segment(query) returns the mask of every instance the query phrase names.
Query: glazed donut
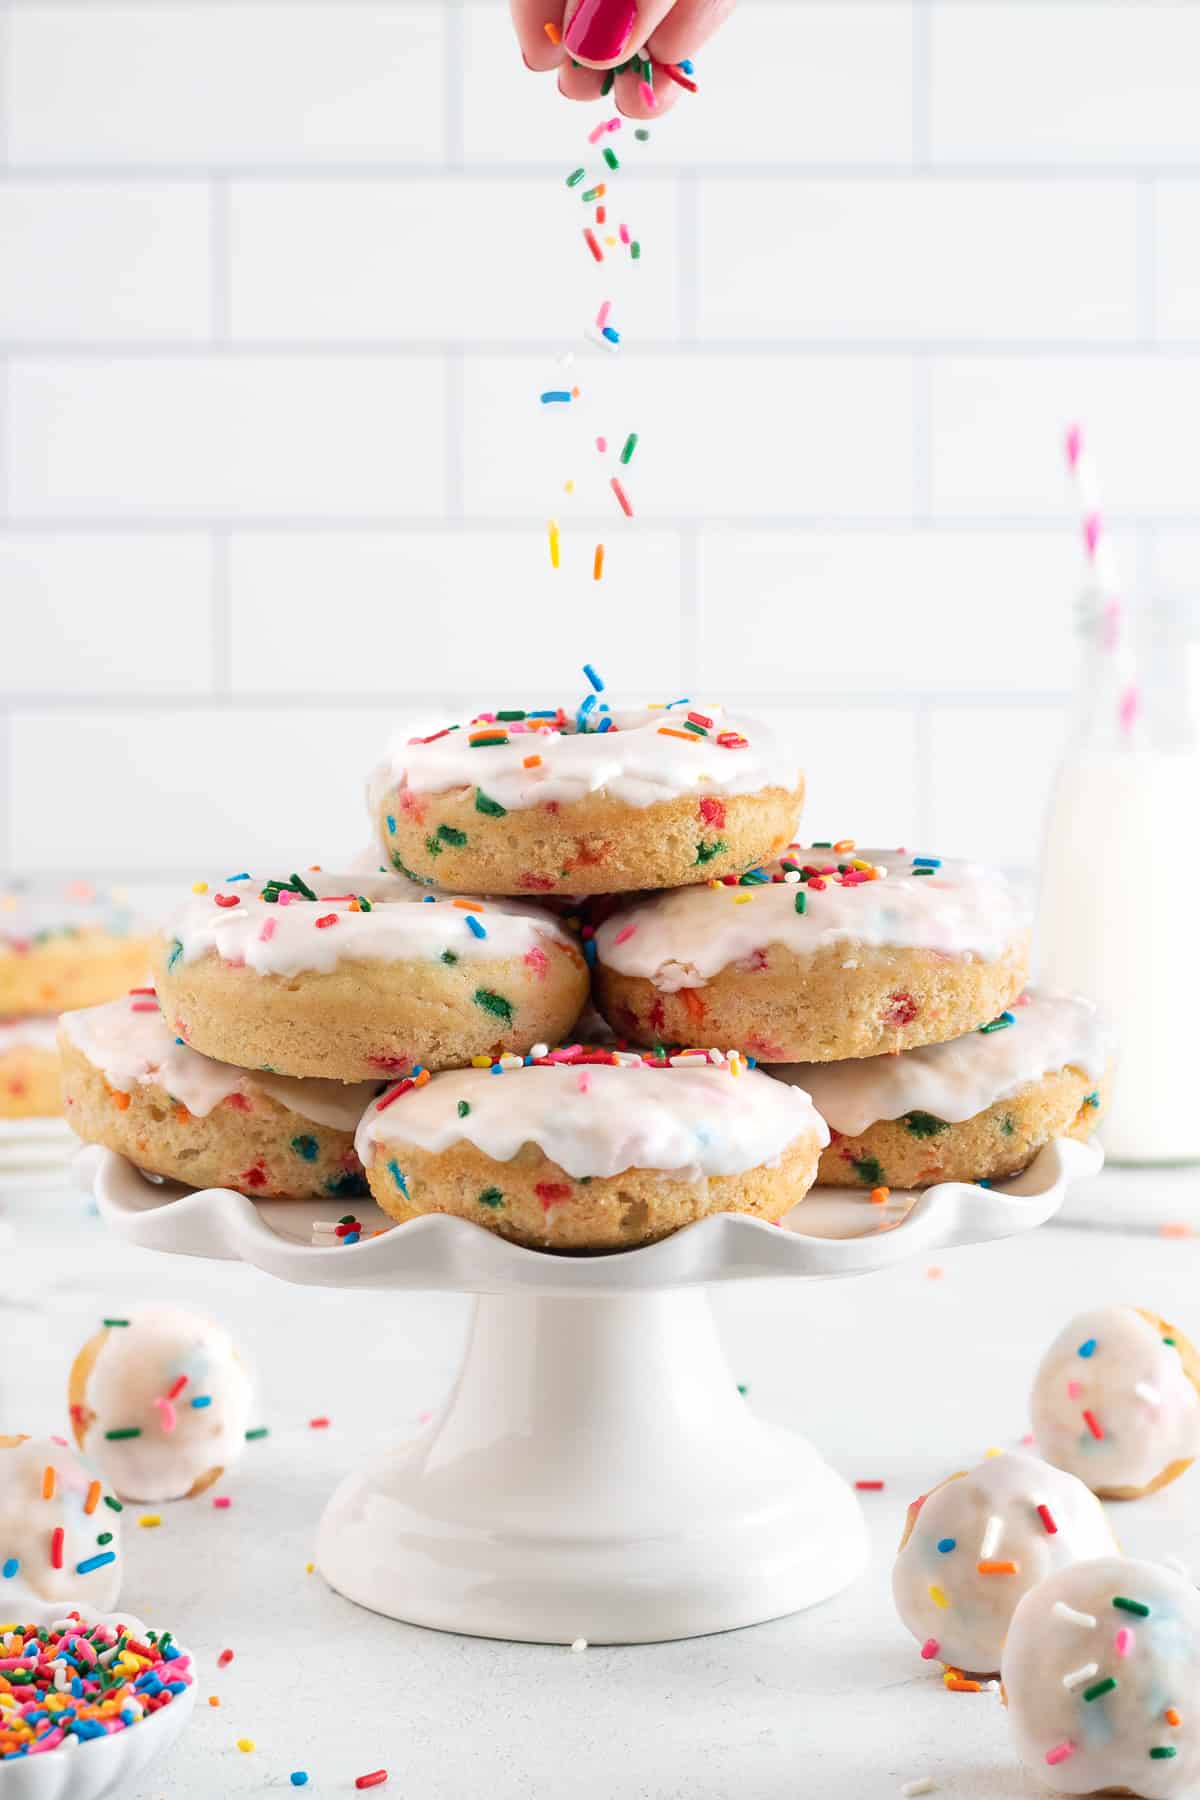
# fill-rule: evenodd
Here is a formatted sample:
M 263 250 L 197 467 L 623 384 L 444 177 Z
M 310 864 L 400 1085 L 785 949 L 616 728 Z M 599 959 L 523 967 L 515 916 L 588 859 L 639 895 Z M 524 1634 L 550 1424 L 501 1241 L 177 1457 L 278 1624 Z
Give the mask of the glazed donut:
M 9 887 L 0 892 L 0 1017 L 56 1013 L 66 1008 L 87 1006 L 112 998 L 145 978 L 149 965 L 151 943 L 126 904 L 87 883 L 76 880 L 59 889 Z
M 115 1606 L 121 1585 L 119 1501 L 92 1470 L 81 1463 L 64 1439 L 0 1435 L 0 1612 L 12 1619 L 26 1602 L 71 1602 L 105 1614 Z
M 573 1046 L 542 1056 L 434 1076 L 422 1088 L 403 1082 L 368 1108 L 355 1139 L 372 1193 L 384 1211 L 400 1221 L 437 1212 L 459 1215 L 520 1243 L 542 1248 L 608 1250 L 648 1243 L 714 1212 L 740 1212 L 774 1222 L 791 1209 L 810 1188 L 827 1131 L 805 1094 L 749 1069 L 737 1053 L 690 1052 L 653 1062 L 632 1053 Z
M 1110 1037 L 1091 1002 L 1076 997 L 1029 991 L 996 1020 L 952 1040 L 865 1059 L 784 1065 L 771 1070 L 778 1078 L 799 1083 L 810 1095 L 831 1130 L 831 1144 L 822 1156 L 818 1179 L 825 1185 L 914 1189 L 937 1182 L 1003 1179 L 1025 1168 L 1039 1149 L 1056 1137 L 1088 1138 L 1102 1116 L 1110 1056 Z
M 1194 1730 L 1200 1669 L 1200 1595 L 1190 1582 L 1163 1565 L 1109 1555 L 1061 1568 L 1024 1595 L 1016 1609 L 1004 1649 L 1002 1675 L 1008 1718 L 1022 1762 L 1050 1788 L 1062 1794 L 1120 1794 L 1162 1800 L 1193 1793 L 1200 1778 L 1200 1735 Z
M 1099 1501 L 1081 1482 L 1031 1455 L 1012 1451 L 987 1459 L 970 1472 L 956 1472 L 910 1505 L 893 1572 L 893 1594 L 900 1618 L 922 1647 L 921 1655 L 973 1674 L 991 1674 L 1000 1668 L 1001 1650 L 1018 1600 L 1054 1570 L 1083 1559 L 1115 1552 L 1116 1545 Z
M 856 852 L 851 839 L 834 846 L 794 847 L 778 862 L 742 877 L 636 901 L 612 913 L 595 933 L 597 1006 L 618 1032 L 638 1043 L 693 1041 L 739 1042 L 761 1062 L 815 1062 L 866 1057 L 950 1039 L 997 1017 L 1022 992 L 1030 944 L 1027 908 L 1001 873 L 977 864 L 875 850 Z
M 391 875 L 342 877 L 309 871 L 318 886 L 298 875 L 281 885 L 241 876 L 194 895 L 180 909 L 157 950 L 155 976 L 165 1014 L 181 1038 L 204 1054 L 243 1067 L 349 1082 L 467 1064 L 475 1054 L 525 1050 L 569 1031 L 588 997 L 587 968 L 576 939 L 563 923 L 529 903 L 431 894 Z
M 61 1041 L 64 1110 L 71 1129 L 85 1142 L 103 1144 L 150 1172 L 198 1187 L 223 1186 L 260 1198 L 310 1199 L 359 1196 L 365 1191 L 361 1168 L 353 1148 L 353 1131 L 378 1084 L 290 1078 L 240 1069 L 204 1056 L 177 1041 L 149 991 L 139 989 L 122 1000 L 61 1016 Z
M 56 1017 L 0 1018 L 0 1119 L 51 1117 L 62 1111 L 59 1093 L 60 1068 L 57 1044 L 58 1024 Z
M 726 719 L 720 707 L 679 702 L 672 706 L 570 716 L 560 708 L 529 712 L 511 708 L 415 736 L 400 733 L 370 784 L 370 805 L 387 862 L 413 880 L 479 892 L 592 894 L 687 885 L 745 868 L 785 847 L 797 829 L 804 784 L 796 763 L 761 724 Z
M 123 1499 L 152 1502 L 194 1497 L 210 1487 L 237 1462 L 244 1449 L 254 1393 L 250 1377 L 226 1330 L 208 1318 L 163 1307 L 146 1309 L 122 1322 L 110 1321 L 79 1350 L 69 1374 L 68 1397 L 75 1441 Z
M 1032 1425 L 1040 1449 L 1047 1460 L 1077 1476 L 1098 1494 L 1111 1499 L 1134 1499 L 1164 1486 L 1186 1471 L 1200 1450 L 1200 1357 L 1184 1333 L 1152 1312 L 1114 1304 L 1073 1318 L 1052 1343 L 1038 1368 L 1031 1397 Z

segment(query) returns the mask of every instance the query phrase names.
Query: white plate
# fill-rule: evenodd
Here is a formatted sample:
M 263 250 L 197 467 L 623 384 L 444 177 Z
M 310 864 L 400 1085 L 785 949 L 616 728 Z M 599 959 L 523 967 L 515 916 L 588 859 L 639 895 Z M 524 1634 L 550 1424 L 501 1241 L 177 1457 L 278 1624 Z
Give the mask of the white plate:
M 621 1294 L 760 1277 L 832 1278 L 871 1273 L 921 1254 L 1005 1237 L 1041 1226 L 1058 1211 L 1070 1182 L 1100 1169 L 1103 1155 L 1095 1145 L 1055 1139 L 1018 1178 L 988 1188 L 966 1183 L 942 1183 L 917 1194 L 894 1192 L 885 1207 L 874 1206 L 859 1190 L 817 1188 L 778 1227 L 734 1213 L 710 1216 L 646 1247 L 604 1254 L 564 1254 L 525 1249 L 472 1222 L 440 1214 L 418 1218 L 348 1247 L 323 1248 L 310 1243 L 314 1219 L 335 1220 L 352 1208 L 369 1231 L 390 1223 L 371 1202 L 253 1200 L 226 1188 L 194 1190 L 173 1182 L 153 1182 L 116 1153 L 89 1146 L 77 1159 L 76 1179 L 96 1197 L 104 1221 L 129 1240 L 151 1250 L 245 1261 L 283 1280 L 305 1284 L 484 1292 Z
M 133 1784 L 153 1760 L 174 1745 L 190 1720 L 194 1708 L 196 1679 L 193 1659 L 191 1685 L 172 1699 L 171 1704 L 123 1731 L 13 1761 L 0 1762 L 0 1800 L 103 1800 L 107 1796 L 128 1795 Z M 46 1624 L 63 1616 L 65 1610 L 78 1610 L 87 1624 L 101 1623 L 127 1626 L 139 1637 L 147 1627 L 131 1615 L 87 1613 L 83 1608 L 71 1609 L 63 1602 L 44 1610 Z M 180 1652 L 190 1655 L 185 1646 L 179 1645 Z M 30 1623 L 38 1616 L 32 1611 Z

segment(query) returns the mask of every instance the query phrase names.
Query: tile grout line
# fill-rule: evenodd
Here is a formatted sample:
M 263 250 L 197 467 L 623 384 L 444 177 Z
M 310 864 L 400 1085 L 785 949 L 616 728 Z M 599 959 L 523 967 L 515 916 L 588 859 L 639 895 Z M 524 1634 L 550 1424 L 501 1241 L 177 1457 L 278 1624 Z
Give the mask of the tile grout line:
M 466 23 L 464 0 L 443 0 L 443 76 L 445 172 L 460 172 L 465 162 L 465 114 L 461 81 L 461 73 L 465 63 Z
M 1115 362 L 1144 358 L 1162 364 L 1195 362 L 1200 356 L 1200 333 L 1190 339 L 1142 341 L 1135 335 L 1120 340 L 960 338 L 745 337 L 680 341 L 679 337 L 639 339 L 625 349 L 625 360 L 641 361 L 652 357 L 741 357 L 757 359 L 789 357 L 875 360 L 918 356 L 996 361 L 1080 361 L 1102 356 Z M 418 360 L 451 354 L 498 360 L 537 360 L 543 339 L 331 338 L 305 339 L 244 339 L 215 346 L 222 356 L 236 361 L 318 358 Z M 31 340 L 0 337 L 0 355 L 38 361 L 194 361 L 215 355 L 211 342 L 191 339 Z
M 931 169 L 931 123 L 933 72 L 933 19 L 930 0 L 912 0 L 911 13 L 912 38 L 911 51 L 911 149 L 913 170 L 924 175 Z

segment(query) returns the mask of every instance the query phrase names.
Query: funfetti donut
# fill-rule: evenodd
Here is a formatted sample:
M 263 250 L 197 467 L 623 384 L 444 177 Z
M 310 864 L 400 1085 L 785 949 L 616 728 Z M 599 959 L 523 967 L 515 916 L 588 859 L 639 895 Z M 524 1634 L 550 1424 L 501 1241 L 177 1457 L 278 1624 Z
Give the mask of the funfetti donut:
M 638 900 L 613 912 L 596 932 L 596 1004 L 618 1033 L 644 1045 L 675 1041 L 736 1042 L 764 1062 L 818 1062 L 892 1052 L 950 1039 L 996 1018 L 1017 998 L 1026 982 L 1030 934 L 1028 906 L 1002 874 L 986 866 L 904 851 L 858 850 L 849 838 L 832 845 L 794 846 L 779 861 L 721 881 Z
M 124 1320 L 111 1320 L 81 1348 L 70 1371 L 68 1395 L 75 1441 L 123 1499 L 151 1502 L 199 1496 L 233 1466 L 244 1452 L 253 1399 L 252 1380 L 228 1333 L 213 1320 L 180 1310 L 158 1307 L 144 1309 Z
M 576 937 L 565 924 L 531 903 L 429 893 L 395 876 L 341 876 L 311 871 L 268 881 L 245 874 L 199 887 L 178 910 L 157 950 L 154 977 L 168 1022 L 184 1041 L 209 1056 L 244 1067 L 348 1082 L 468 1064 L 474 1055 L 517 1050 L 567 1034 L 588 998 L 588 972 Z
M 557 1051 L 434 1076 L 423 1085 L 405 1081 L 369 1106 L 355 1139 L 373 1195 L 383 1209 L 399 1221 L 437 1212 L 457 1215 L 523 1244 L 541 1248 L 608 1250 L 642 1245 L 714 1212 L 738 1212 L 774 1222 L 801 1200 L 811 1185 L 827 1130 L 804 1093 L 750 1069 L 738 1052 L 696 1051 L 658 1058 L 576 1044 Z
M 59 1084 L 58 1022 L 56 1017 L 30 1017 L 0 1018 L 0 1118 L 52 1117 L 60 1112 Z
M 1066 1564 L 1115 1552 L 1116 1545 L 1099 1501 L 1080 1481 L 1033 1456 L 1014 1451 L 989 1458 L 972 1471 L 955 1473 L 910 1506 L 893 1573 L 893 1593 L 899 1617 L 920 1645 L 922 1656 L 972 1674 L 990 1674 L 999 1669 L 1003 1644 L 1017 1603 L 1037 1583 Z
M 7 1619 L 18 1617 L 25 1602 L 74 1602 L 101 1613 L 113 1610 L 121 1586 L 120 1501 L 98 1474 L 84 1464 L 64 1439 L 0 1435 L 0 1611 Z
M 1065 1325 L 1039 1364 L 1031 1398 L 1032 1423 L 1039 1448 L 1048 1461 L 1070 1471 L 1097 1493 L 1112 1499 L 1136 1498 L 1164 1486 L 1186 1471 L 1200 1450 L 1200 1356 L 1184 1333 L 1150 1311 L 1116 1304 L 1081 1314 Z
M 1197 1698 L 1200 1693 L 1200 1596 L 1192 1583 L 1161 1564 L 1106 1555 L 1059 1569 L 1022 1598 L 1011 1623 L 1001 1665 L 1006 1713 L 1021 1761 L 1048 1787 L 1062 1794 L 1109 1793 L 1164 1800 L 1195 1793 L 1200 1774 Z
M 958 1038 L 872 1058 L 775 1066 L 771 1073 L 806 1089 L 831 1129 L 831 1142 L 821 1159 L 819 1181 L 829 1185 L 916 1189 L 936 1182 L 998 1180 L 1023 1170 L 1040 1148 L 1056 1137 L 1088 1138 L 1102 1117 L 1111 1051 L 1109 1034 L 1092 1003 L 1079 997 L 1029 990 L 997 1018 Z
M 81 880 L 57 886 L 9 886 L 0 888 L 0 1018 L 18 1015 L 44 1015 L 105 1001 L 143 980 L 149 966 L 150 940 L 129 906 L 112 894 Z
M 532 710 L 504 708 L 418 735 L 400 734 L 370 784 L 371 810 L 387 862 L 413 880 L 480 893 L 585 895 L 681 886 L 747 867 L 785 847 L 797 828 L 804 788 L 799 767 L 763 724 L 728 717 L 720 706 L 680 701 L 671 705 L 610 712 L 604 705 Z
M 81 1139 L 110 1148 L 147 1170 L 197 1187 L 229 1187 L 252 1196 L 297 1199 L 359 1196 L 366 1190 L 353 1144 L 353 1130 L 379 1084 L 293 1078 L 246 1070 L 208 1058 L 183 1044 L 165 1020 L 152 991 L 140 988 L 118 1001 L 61 1016 L 63 1103 L 66 1120 Z

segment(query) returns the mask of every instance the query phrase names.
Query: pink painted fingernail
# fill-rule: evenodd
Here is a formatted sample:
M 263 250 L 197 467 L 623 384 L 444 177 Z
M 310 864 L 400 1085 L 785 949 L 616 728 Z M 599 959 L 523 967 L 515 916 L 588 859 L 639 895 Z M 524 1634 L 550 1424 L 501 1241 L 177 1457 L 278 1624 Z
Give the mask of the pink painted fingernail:
M 594 61 L 607 61 L 617 56 L 629 40 L 637 15 L 636 0 L 582 0 L 566 29 L 564 40 L 570 54 Z

